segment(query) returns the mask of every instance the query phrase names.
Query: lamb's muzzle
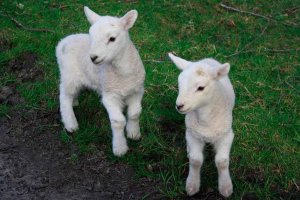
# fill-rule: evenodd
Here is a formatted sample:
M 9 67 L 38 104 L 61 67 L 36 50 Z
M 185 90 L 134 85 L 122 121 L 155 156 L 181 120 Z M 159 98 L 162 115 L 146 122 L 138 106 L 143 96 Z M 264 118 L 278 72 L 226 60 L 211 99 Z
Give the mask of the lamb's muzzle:
M 184 105 L 185 104 L 178 104 L 180 105 L 176 105 L 176 108 L 179 112 L 182 108 L 183 110 Z
M 99 56 L 91 55 L 90 57 L 92 62 L 94 62 L 98 57 Z

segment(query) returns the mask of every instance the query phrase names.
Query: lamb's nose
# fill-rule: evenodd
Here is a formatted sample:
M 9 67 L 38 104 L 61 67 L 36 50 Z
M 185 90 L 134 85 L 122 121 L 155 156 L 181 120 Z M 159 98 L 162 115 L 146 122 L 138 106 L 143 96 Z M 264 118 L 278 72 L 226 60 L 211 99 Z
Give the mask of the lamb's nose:
M 181 110 L 184 106 L 184 104 L 179 104 L 181 105 L 176 105 L 177 110 Z
M 97 56 L 92 56 L 90 57 L 92 62 L 93 62 L 99 57 Z

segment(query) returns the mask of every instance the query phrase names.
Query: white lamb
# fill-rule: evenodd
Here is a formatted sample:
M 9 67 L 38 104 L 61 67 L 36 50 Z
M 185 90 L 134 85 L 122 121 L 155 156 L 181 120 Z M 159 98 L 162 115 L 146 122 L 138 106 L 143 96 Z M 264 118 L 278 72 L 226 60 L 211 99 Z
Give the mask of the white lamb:
M 84 11 L 87 18 L 91 25 L 89 34 L 76 34 L 68 36 L 60 41 L 56 48 L 56 54 L 61 76 L 60 81 L 60 109 L 62 120 L 67 131 L 72 132 L 78 130 L 78 124 L 73 109 L 72 105 L 78 104 L 77 97 L 80 91 L 84 88 L 88 88 L 96 91 L 102 97 L 102 101 L 109 115 L 113 136 L 112 142 L 114 155 L 121 156 L 127 152 L 128 148 L 124 130 L 126 125 L 127 137 L 133 139 L 138 139 L 141 137 L 139 123 L 139 117 L 142 109 L 141 105 L 144 89 L 145 70 L 137 50 L 130 39 L 128 31 L 136 21 L 138 14 L 136 10 L 129 11 L 126 15 L 120 18 L 108 16 L 100 16 L 85 6 Z M 127 124 L 123 111 L 124 107 L 127 107 Z
M 235 94 L 231 83 L 228 77 L 228 73 L 230 69 L 229 63 L 222 64 L 213 59 L 204 59 L 197 62 L 190 62 L 169 53 L 171 59 L 179 69 L 183 70 L 179 76 L 178 80 L 179 86 L 179 94 L 176 101 L 176 107 L 179 112 L 186 115 L 185 119 L 186 129 L 186 133 L 187 149 L 189 161 L 189 174 L 186 181 L 186 191 L 189 196 L 194 195 L 199 191 L 200 185 L 200 170 L 203 163 L 203 149 L 206 142 L 211 143 L 216 151 L 215 161 L 218 172 L 218 185 L 219 191 L 223 196 L 228 197 L 232 194 L 233 188 L 229 170 L 229 156 L 232 143 L 234 136 L 232 129 L 232 112 L 235 100 Z

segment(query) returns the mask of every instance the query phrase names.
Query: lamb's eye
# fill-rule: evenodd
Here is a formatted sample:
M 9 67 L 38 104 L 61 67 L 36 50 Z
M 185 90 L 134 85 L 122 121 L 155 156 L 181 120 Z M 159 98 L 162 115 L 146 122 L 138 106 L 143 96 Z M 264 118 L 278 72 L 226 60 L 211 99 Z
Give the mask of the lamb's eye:
M 203 91 L 205 87 L 199 86 L 197 89 L 197 91 Z
M 113 42 L 117 39 L 114 37 L 110 37 L 109 40 L 109 42 Z

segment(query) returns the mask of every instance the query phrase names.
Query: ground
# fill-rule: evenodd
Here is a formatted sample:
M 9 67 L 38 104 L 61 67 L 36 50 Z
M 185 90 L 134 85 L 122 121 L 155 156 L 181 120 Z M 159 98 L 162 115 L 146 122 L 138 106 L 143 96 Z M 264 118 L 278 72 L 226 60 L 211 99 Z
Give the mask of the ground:
M 74 161 L 69 156 L 69 152 L 64 144 L 63 145 L 55 135 L 58 126 L 49 129 L 43 130 L 42 125 L 46 126 L 50 123 L 54 125 L 58 122 L 58 114 L 49 112 L 41 113 L 34 110 L 15 110 L 14 114 L 5 119 L 2 117 L 1 122 L 0 164 L 0 193 L 1 199 L 142 199 L 146 194 L 150 194 L 155 199 L 160 199 L 161 195 L 156 186 L 156 182 L 146 178 L 135 180 L 135 174 L 133 169 L 127 165 L 119 164 L 114 164 L 108 161 L 103 152 L 99 151 L 93 155 L 87 155 L 83 158 L 81 157 Z
M 205 151 L 205 160 L 202 171 L 202 183 L 200 193 L 190 198 L 186 196 L 184 189 L 185 179 L 188 172 L 188 164 L 184 135 L 184 116 L 177 113 L 174 107 L 177 94 L 177 79 L 179 72 L 167 57 L 167 52 L 172 52 L 189 60 L 196 60 L 206 57 L 213 57 L 223 63 L 227 62 L 231 64 L 230 78 L 236 92 L 233 127 L 235 138 L 232 149 L 230 169 L 233 181 L 234 191 L 231 199 L 300 199 L 300 125 L 299 121 L 300 99 L 300 48 L 300 15 L 299 2 L 294 0 L 270 2 L 257 0 L 249 1 L 163 1 L 85 1 L 81 0 L 47 1 L 13 1 L 5 0 L 0 2 L 0 155 L 0 199 L 222 199 L 217 190 L 217 174 L 215 166 L 213 149 L 208 145 Z M 111 151 L 111 132 L 107 114 L 95 93 L 87 91 L 80 95 L 79 104 L 75 111 L 80 127 L 76 133 L 70 134 L 65 131 L 60 121 L 58 95 L 59 73 L 55 56 L 55 46 L 60 39 L 71 33 L 88 32 L 89 25 L 83 13 L 84 4 L 104 15 L 114 15 L 121 16 L 131 9 L 136 9 L 139 13 L 138 20 L 130 32 L 131 37 L 139 51 L 146 70 L 145 94 L 141 119 L 142 140 L 129 142 L 130 151 L 122 158 L 114 157 Z M 236 8 L 235 12 L 228 7 Z

